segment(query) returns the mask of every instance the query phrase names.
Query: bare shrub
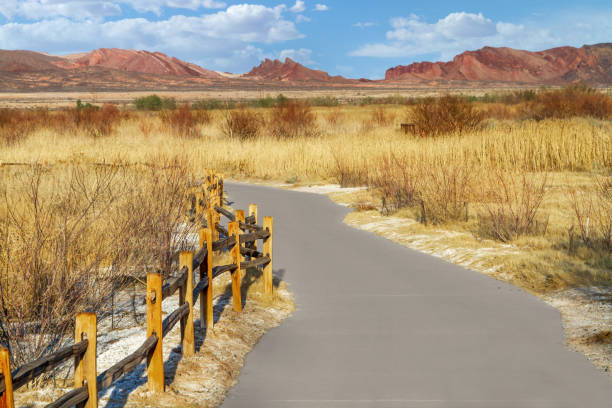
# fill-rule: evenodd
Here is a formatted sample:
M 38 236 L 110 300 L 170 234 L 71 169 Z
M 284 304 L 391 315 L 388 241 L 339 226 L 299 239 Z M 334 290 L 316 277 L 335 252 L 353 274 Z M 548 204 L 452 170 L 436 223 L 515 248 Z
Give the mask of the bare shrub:
M 590 117 L 601 119 L 612 118 L 612 98 L 594 89 L 579 85 L 573 86 L 559 90 L 550 90 L 536 94 L 535 98 L 523 106 L 522 113 L 522 117 L 538 120 L 553 118 Z
M 421 208 L 421 222 L 425 224 L 429 223 L 440 224 L 452 221 L 467 220 L 468 212 L 468 204 L 471 199 L 473 192 L 474 170 L 468 166 L 460 163 L 452 164 L 434 164 L 421 166 L 421 177 L 419 191 L 419 197 Z
M 94 106 L 83 108 L 76 108 L 68 111 L 68 115 L 71 116 L 75 127 L 79 130 L 83 131 L 88 135 L 95 138 L 100 137 L 107 136 L 114 132 L 121 119 L 121 113 L 117 106 L 110 104 L 105 104 L 99 108 Z
M 224 135 L 230 138 L 236 138 L 242 140 L 248 140 L 256 138 L 259 134 L 264 122 L 263 117 L 259 114 L 251 110 L 245 109 L 243 106 L 236 109 L 226 109 L 223 121 L 221 125 L 221 129 Z
M 541 214 L 540 207 L 546 195 L 547 177 L 541 177 L 538 181 L 526 173 L 508 172 L 499 170 L 489 178 L 488 182 L 482 184 L 480 210 L 478 214 L 478 228 L 481 236 L 507 242 L 524 235 L 540 235 L 545 234 L 549 220 Z
M 349 158 L 339 154 L 335 153 L 333 154 L 335 166 L 334 176 L 342 188 L 343 187 L 362 186 L 367 185 L 368 179 L 368 171 L 361 161 Z
M 468 132 L 477 130 L 481 128 L 484 117 L 483 112 L 476 110 L 472 104 L 463 97 L 450 95 L 446 95 L 438 98 L 426 98 L 414 106 L 409 118 L 415 125 L 416 132 L 422 136 L 434 136 L 444 134 L 451 134 Z
M 569 190 L 570 196 L 570 202 L 574 213 L 575 219 L 574 223 L 570 230 L 571 235 L 576 228 L 579 236 L 585 246 L 594 249 L 604 248 L 609 250 L 612 249 L 612 177 L 600 177 L 596 179 L 596 186 L 595 191 L 590 191 L 580 190 L 573 188 Z
M 312 110 L 310 104 L 304 101 L 288 100 L 279 104 L 272 109 L 271 116 L 269 122 L 269 128 L 272 135 L 279 138 L 292 138 L 311 137 L 319 134 L 319 130 L 316 123 L 316 115 Z
M 177 137 L 185 137 L 194 138 L 202 136 L 199 129 L 200 125 L 209 123 L 211 119 L 209 112 L 204 110 L 192 111 L 188 103 L 184 103 L 179 109 L 169 110 L 164 110 L 160 111 L 159 116 L 162 122 L 162 125 Z
M 375 167 L 375 171 L 370 176 L 369 185 L 377 190 L 381 197 L 383 211 L 388 213 L 396 211 L 403 207 L 411 207 L 417 204 L 419 191 L 420 170 L 414 162 L 405 157 L 400 157 L 391 152 L 389 155 L 382 156 L 378 161 Z
M 16 170 L 3 169 L 3 177 L 0 185 L 0 340 L 10 349 L 14 364 L 20 365 L 61 348 L 72 330 L 75 313 L 94 309 L 103 318 L 109 311 L 109 302 L 114 290 L 130 277 L 142 278 L 147 269 L 162 269 L 168 276 L 174 253 L 186 244 L 186 238 L 193 229 L 192 225 L 183 223 L 186 184 L 190 178 L 183 163 L 174 161 L 148 166 L 144 170 L 123 166 L 90 166 L 72 165 L 65 168 L 48 169 L 40 166 Z

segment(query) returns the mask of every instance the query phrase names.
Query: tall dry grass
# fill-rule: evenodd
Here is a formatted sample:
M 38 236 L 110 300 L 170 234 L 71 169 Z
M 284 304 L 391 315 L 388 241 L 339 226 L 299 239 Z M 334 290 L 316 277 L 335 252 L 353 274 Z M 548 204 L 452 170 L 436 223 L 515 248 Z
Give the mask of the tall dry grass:
M 107 305 L 115 290 L 131 278 L 141 279 L 148 270 L 163 270 L 165 277 L 169 273 L 174 253 L 186 243 L 186 236 L 195 228 L 184 222 L 187 205 L 184 195 L 192 175 L 181 161 L 162 159 L 147 166 L 121 166 L 85 164 L 14 166 L 1 168 L 0 198 L 0 336 L 2 343 L 9 347 L 15 364 L 19 365 L 58 349 L 66 335 L 71 332 L 74 319 L 74 311 L 96 310 L 102 318 L 109 312 Z

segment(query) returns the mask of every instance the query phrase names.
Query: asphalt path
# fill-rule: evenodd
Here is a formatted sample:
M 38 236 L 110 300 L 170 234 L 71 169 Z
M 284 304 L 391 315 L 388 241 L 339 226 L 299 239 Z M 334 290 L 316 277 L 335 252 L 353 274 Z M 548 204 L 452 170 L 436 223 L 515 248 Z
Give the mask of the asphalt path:
M 268 332 L 248 355 L 238 383 L 227 395 L 222 407 L 479 407 L 488 408 L 509 407 L 612 407 L 612 379 L 593 366 L 584 356 L 565 348 L 560 314 L 556 309 L 513 286 L 396 244 L 368 232 L 360 231 L 343 224 L 343 219 L 350 210 L 334 203 L 326 196 L 241 184 L 226 183 L 226 190 L 234 208 L 246 208 L 251 201 L 259 205 L 259 216 L 274 216 L 274 274 L 288 282 L 295 295 L 297 311 L 279 327 Z

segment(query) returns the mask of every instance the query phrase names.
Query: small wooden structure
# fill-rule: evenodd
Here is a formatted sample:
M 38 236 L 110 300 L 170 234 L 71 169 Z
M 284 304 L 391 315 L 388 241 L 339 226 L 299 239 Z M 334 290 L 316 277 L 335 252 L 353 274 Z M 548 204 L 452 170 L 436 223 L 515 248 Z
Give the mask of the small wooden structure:
M 401 123 L 401 128 L 404 132 L 405 134 L 412 133 L 410 134 L 415 134 L 416 132 L 416 125 L 413 123 Z

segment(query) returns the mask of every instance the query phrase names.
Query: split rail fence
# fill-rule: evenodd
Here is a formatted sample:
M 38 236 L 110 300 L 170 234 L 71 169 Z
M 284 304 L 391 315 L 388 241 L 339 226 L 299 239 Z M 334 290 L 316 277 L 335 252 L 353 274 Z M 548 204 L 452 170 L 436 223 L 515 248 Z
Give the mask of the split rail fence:
M 247 218 L 243 210 L 230 211 L 223 207 L 224 195 L 222 178 L 209 172 L 205 182 L 191 191 L 193 210 L 200 225 L 199 234 L 199 250 L 195 253 L 186 250 L 179 254 L 179 272 L 163 284 L 161 273 L 148 273 L 146 279 L 146 318 L 147 324 L 146 339 L 138 349 L 98 375 L 96 355 L 97 323 L 95 313 L 80 313 L 76 315 L 74 344 L 11 371 L 9 350 L 0 347 L 0 408 L 14 408 L 13 392 L 22 386 L 71 359 L 75 360 L 74 375 L 74 389 L 45 407 L 49 408 L 72 407 L 97 408 L 97 391 L 107 388 L 146 359 L 148 389 L 154 392 L 165 392 L 162 340 L 180 321 L 182 353 L 187 357 L 195 355 L 194 326 L 194 307 L 199 296 L 201 330 L 213 330 L 213 279 L 226 272 L 230 272 L 233 308 L 237 312 L 242 312 L 241 282 L 242 274 L 247 268 L 261 267 L 265 292 L 271 294 L 273 290 L 272 259 L 273 217 L 263 217 L 263 226 L 257 225 L 257 206 L 250 203 Z M 180 306 L 162 320 L 162 301 L 178 292 Z M 227 265 L 213 266 L 215 254 L 229 249 L 232 263 Z M 221 215 L 229 220 L 227 229 L 220 224 Z M 262 252 L 257 250 L 257 240 L 263 240 Z M 197 281 L 194 286 L 194 273 L 198 269 Z

